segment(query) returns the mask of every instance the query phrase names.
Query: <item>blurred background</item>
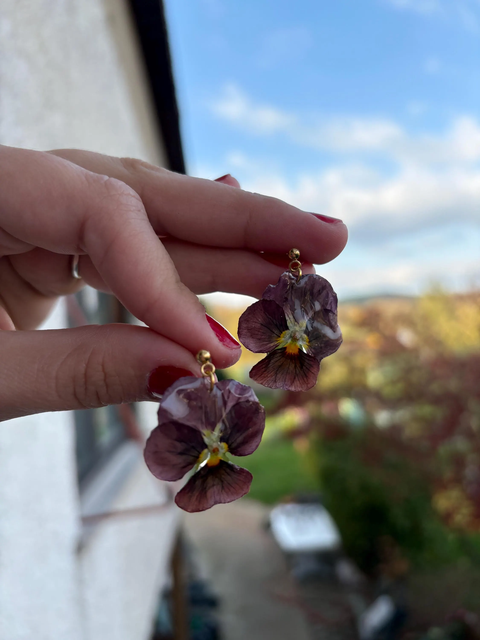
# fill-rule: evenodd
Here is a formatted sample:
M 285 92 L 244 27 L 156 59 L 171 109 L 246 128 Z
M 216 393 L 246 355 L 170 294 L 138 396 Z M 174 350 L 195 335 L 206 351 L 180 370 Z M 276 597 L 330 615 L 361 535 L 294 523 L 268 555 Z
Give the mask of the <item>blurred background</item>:
M 202 514 L 181 515 L 173 504 L 171 489 L 146 473 L 141 454 L 144 437 L 155 424 L 155 404 L 28 417 L 0 424 L 0 640 L 257 640 L 393 640 L 397 639 L 471 640 L 480 638 L 480 117 L 480 4 L 475 0 L 254 1 L 187 0 L 3 0 L 0 9 L 0 143 L 29 148 L 79 147 L 116 155 L 138 157 L 174 170 L 212 179 L 231 172 L 245 189 L 279 197 L 299 207 L 343 219 L 350 229 L 349 245 L 334 263 L 316 268 L 337 290 L 344 343 L 339 352 L 324 362 L 317 387 L 299 395 L 253 387 L 267 410 L 267 429 L 261 448 L 240 463 L 255 474 L 249 497 Z M 135 322 L 115 300 L 87 288 L 58 307 L 45 329 L 112 321 Z M 202 299 L 209 312 L 235 334 L 238 318 L 251 299 L 214 293 Z M 259 358 L 247 351 L 227 375 L 249 384 L 248 371 Z

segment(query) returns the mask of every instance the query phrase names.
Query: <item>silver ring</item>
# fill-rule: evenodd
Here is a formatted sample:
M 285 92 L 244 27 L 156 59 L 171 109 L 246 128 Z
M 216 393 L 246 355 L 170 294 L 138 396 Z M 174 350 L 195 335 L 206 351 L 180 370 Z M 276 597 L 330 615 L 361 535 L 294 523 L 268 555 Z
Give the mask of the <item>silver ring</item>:
M 73 255 L 72 258 L 71 269 L 72 277 L 75 279 L 81 279 L 81 277 L 79 273 L 79 255 Z

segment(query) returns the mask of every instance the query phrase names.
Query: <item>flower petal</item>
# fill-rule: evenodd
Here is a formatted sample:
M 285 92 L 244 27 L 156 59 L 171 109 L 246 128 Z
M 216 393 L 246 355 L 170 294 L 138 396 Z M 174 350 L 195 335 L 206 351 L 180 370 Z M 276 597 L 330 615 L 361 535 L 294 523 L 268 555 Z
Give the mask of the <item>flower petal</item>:
M 336 352 L 342 344 L 343 340 L 339 326 L 335 333 L 332 332 L 329 326 L 323 323 L 324 316 L 322 312 L 314 315 L 312 319 L 307 324 L 307 333 L 309 340 L 308 353 L 316 357 L 318 361 Z
M 252 388 L 235 380 L 229 379 L 225 379 L 217 382 L 215 386 L 216 388 L 221 394 L 223 401 L 224 413 L 228 413 L 234 405 L 240 402 L 259 402 L 257 397 Z
M 161 480 L 172 481 L 179 480 L 194 467 L 205 446 L 200 431 L 175 421 L 163 423 L 154 429 L 147 440 L 144 452 L 144 456 L 147 466 L 153 475 Z
M 293 276 L 290 272 L 286 271 L 280 277 L 276 285 L 268 285 L 263 294 L 261 299 L 268 300 L 272 300 L 282 307 L 283 307 L 288 289 L 297 282 L 297 278 Z
M 312 388 L 316 383 L 319 371 L 320 365 L 317 359 L 313 356 L 300 351 L 295 355 L 290 355 L 286 353 L 286 349 L 276 349 L 265 358 L 255 365 L 250 372 L 250 378 L 262 385 L 274 389 L 281 389 L 293 391 L 305 391 Z
M 298 309 L 301 309 L 302 318 L 306 319 L 315 317 L 315 322 L 320 322 L 331 330 L 332 334 L 336 334 L 338 330 L 337 315 L 338 299 L 330 283 L 324 278 L 317 275 L 310 274 L 301 277 L 299 282 L 290 287 L 287 294 L 287 303 L 294 313 L 298 313 Z
M 328 327 L 334 334 L 338 331 L 337 312 L 338 300 L 333 288 L 327 280 L 315 274 L 310 274 L 303 276 L 298 280 L 290 272 L 284 272 L 276 285 L 269 285 L 263 295 L 263 300 L 272 300 L 282 307 L 288 315 L 292 315 L 297 323 L 307 320 L 315 316 L 317 322 L 321 322 Z
M 221 435 L 221 439 L 228 445 L 229 451 L 232 455 L 239 456 L 244 456 L 249 455 L 257 449 L 261 441 L 265 426 L 265 411 L 262 405 L 257 401 L 247 401 L 236 403 L 225 416 L 223 423 L 223 429 Z
M 224 404 L 221 390 L 215 386 L 211 393 L 210 388 L 210 380 L 207 378 L 185 377 L 176 381 L 163 395 L 158 412 L 159 423 L 175 421 L 199 430 L 213 430 L 220 421 L 224 413 Z
M 221 460 L 218 465 L 211 467 L 205 466 L 192 476 L 184 487 L 180 490 L 175 499 L 176 504 L 182 509 L 189 512 L 197 512 L 206 510 L 217 504 L 229 503 L 245 495 L 249 491 L 252 480 L 252 474 L 247 470 Z
M 271 351 L 278 346 L 278 340 L 283 332 L 288 329 L 284 311 L 281 306 L 272 300 L 260 300 L 249 307 L 241 316 L 239 320 L 238 331 L 239 339 L 246 348 L 255 353 L 266 353 Z

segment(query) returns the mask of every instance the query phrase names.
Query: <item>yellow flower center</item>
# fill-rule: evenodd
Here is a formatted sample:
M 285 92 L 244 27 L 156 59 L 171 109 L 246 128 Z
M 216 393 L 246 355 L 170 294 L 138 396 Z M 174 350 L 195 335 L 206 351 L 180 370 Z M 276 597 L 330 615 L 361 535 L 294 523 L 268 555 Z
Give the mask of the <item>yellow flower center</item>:
M 223 456 L 228 452 L 228 445 L 224 442 L 220 442 L 219 444 L 211 448 L 209 452 L 209 456 L 207 460 L 207 465 L 209 467 L 218 465 Z
M 295 324 L 293 327 L 283 332 L 277 340 L 278 346 L 280 348 L 285 348 L 287 355 L 295 356 L 298 355 L 299 350 L 306 351 L 309 345 L 309 340 L 304 331 L 304 327 Z
M 206 447 L 199 456 L 196 467 L 199 468 L 205 464 L 210 467 L 218 465 L 221 460 L 224 459 L 228 451 L 228 447 L 227 443 L 220 441 L 220 437 L 222 429 L 222 425 L 220 423 L 213 432 L 209 430 L 204 431 L 202 434 Z

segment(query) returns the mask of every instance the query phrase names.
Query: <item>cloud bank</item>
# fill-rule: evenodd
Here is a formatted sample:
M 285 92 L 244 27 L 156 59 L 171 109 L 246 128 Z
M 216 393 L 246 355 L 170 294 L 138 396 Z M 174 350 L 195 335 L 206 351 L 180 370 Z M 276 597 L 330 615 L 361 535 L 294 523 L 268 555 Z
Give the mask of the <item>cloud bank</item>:
M 382 155 L 408 165 L 429 163 L 433 164 L 474 163 L 480 161 L 480 123 L 473 117 L 466 115 L 455 118 L 447 130 L 440 134 L 410 134 L 399 124 L 391 119 L 374 117 L 366 118 L 355 116 L 322 116 L 318 115 L 302 116 L 287 112 L 274 106 L 255 102 L 235 84 L 228 84 L 217 99 L 210 104 L 210 109 L 216 116 L 249 133 L 262 136 L 281 134 L 292 142 L 310 148 L 341 154 L 359 152 Z
M 385 118 L 312 114 L 306 116 L 288 112 L 271 105 L 256 102 L 237 86 L 230 83 L 210 106 L 215 116 L 256 138 L 278 136 L 297 148 L 318 150 L 323 169 L 314 169 L 295 174 L 268 169 L 269 163 L 236 151 L 227 158 L 229 166 L 237 169 L 246 189 L 275 196 L 306 210 L 319 212 L 345 220 L 350 229 L 351 256 L 342 267 L 343 256 L 331 266 L 343 288 L 356 279 L 356 289 L 365 291 L 395 289 L 416 292 L 430 282 L 442 281 L 455 288 L 478 282 L 480 271 L 480 121 L 468 114 L 455 116 L 443 130 L 432 133 L 410 131 L 399 122 Z M 424 254 L 434 236 L 437 252 Z

